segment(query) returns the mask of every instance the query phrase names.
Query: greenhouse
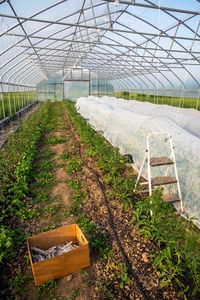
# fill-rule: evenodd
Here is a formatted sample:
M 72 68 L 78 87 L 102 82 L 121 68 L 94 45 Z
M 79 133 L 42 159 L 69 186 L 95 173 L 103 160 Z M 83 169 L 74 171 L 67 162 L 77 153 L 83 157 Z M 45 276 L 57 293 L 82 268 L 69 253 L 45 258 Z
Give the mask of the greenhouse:
M 0 0 L 0 232 L 0 266 L 1 282 L 0 299 L 69 299 L 73 300 L 142 299 L 169 300 L 200 299 L 200 154 L 200 0 L 181 1 L 147 0 Z

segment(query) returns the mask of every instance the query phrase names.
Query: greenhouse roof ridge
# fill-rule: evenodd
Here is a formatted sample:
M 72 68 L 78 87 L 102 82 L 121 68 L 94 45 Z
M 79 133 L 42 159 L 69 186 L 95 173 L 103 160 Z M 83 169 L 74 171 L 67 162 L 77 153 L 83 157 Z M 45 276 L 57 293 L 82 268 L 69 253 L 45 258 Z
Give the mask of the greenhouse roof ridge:
M 116 89 L 161 89 L 191 88 L 188 84 L 192 82 L 198 91 L 200 84 L 200 75 L 198 71 L 200 56 L 200 6 L 198 0 L 191 0 L 187 1 L 175 0 L 167 6 L 165 1 L 136 0 L 132 1 L 120 0 L 116 4 L 114 0 L 64 0 L 58 1 L 52 0 L 42 1 L 36 0 L 29 4 L 24 0 L 0 1 L 0 78 L 1 84 L 36 86 L 41 80 L 59 72 L 63 72 L 63 78 L 66 71 L 76 67 L 85 68 L 110 81 Z

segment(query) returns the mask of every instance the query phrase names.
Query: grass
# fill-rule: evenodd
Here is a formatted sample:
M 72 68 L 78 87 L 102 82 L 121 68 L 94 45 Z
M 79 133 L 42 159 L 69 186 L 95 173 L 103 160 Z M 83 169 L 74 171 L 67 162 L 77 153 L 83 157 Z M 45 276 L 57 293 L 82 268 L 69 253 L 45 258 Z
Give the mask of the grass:
M 170 96 L 152 95 L 136 93 L 135 93 L 123 91 L 119 92 L 115 92 L 114 95 L 114 96 L 118 98 L 123 98 L 129 100 L 136 100 L 140 101 L 145 102 L 145 101 L 157 104 L 165 104 L 177 107 L 188 108 L 192 108 L 200 110 L 200 107 L 199 102 L 197 98 L 186 98 Z
M 5 117 L 13 117 L 16 112 L 25 107 L 31 103 L 36 99 L 36 92 L 3 92 L 5 93 L 1 93 L 0 104 L 0 120 L 4 118 L 4 114 L 5 112 Z M 2 104 L 2 98 L 3 100 L 3 104 Z

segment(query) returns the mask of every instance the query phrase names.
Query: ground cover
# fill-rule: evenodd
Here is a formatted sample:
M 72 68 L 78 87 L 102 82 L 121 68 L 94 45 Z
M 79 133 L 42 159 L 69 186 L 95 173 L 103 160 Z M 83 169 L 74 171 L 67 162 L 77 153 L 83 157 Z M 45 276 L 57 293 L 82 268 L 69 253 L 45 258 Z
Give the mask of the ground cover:
M 1 292 L 3 299 L 56 299 L 60 300 L 69 299 L 166 299 L 197 299 L 199 290 L 198 283 L 198 250 L 199 240 L 198 235 L 193 228 L 182 223 L 175 215 L 171 206 L 162 204 L 160 194 L 156 193 L 153 197 L 153 209 L 156 215 L 150 219 L 149 208 L 149 198 L 142 202 L 133 194 L 134 180 L 134 175 L 131 168 L 126 165 L 125 160 L 106 140 L 94 131 L 76 111 L 72 103 L 47 103 L 48 110 L 46 122 L 37 143 L 37 148 L 32 163 L 32 169 L 24 199 L 27 213 L 23 213 L 23 222 L 14 222 L 22 241 L 16 247 L 16 252 L 7 264 L 3 265 L 4 270 L 2 275 L 4 287 Z M 73 222 L 77 222 L 86 235 L 90 245 L 91 267 L 87 269 L 55 281 L 51 280 L 37 289 L 34 285 L 27 253 L 25 237 Z M 17 167 L 14 161 L 12 171 Z M 177 248 L 182 243 L 184 249 Z M 188 275 L 188 281 L 184 280 Z

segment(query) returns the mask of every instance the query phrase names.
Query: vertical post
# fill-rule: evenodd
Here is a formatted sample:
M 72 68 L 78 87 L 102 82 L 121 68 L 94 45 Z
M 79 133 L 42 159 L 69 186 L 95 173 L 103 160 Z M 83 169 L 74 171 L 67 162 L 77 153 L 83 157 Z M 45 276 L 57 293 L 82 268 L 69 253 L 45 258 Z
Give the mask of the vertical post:
M 98 98 L 99 96 L 99 75 L 97 75 L 98 84 L 97 82 L 98 86 Z
M 65 99 L 64 94 L 64 81 L 63 79 L 62 88 L 63 100 Z
M 184 211 L 183 206 L 183 202 L 181 192 L 179 179 L 178 175 L 176 162 L 174 150 L 176 148 L 173 145 L 172 137 L 170 135 L 169 137 L 170 143 L 170 147 L 172 152 L 172 156 L 174 164 L 175 177 L 176 177 L 177 182 L 177 186 L 180 202 L 181 210 L 182 214 Z
M 89 72 L 89 97 L 91 93 L 90 81 L 91 79 L 90 69 Z
M 4 119 L 6 117 L 5 108 L 5 104 L 3 94 L 3 85 L 1 82 L 1 95 L 2 109 L 2 115 Z
M 8 85 L 8 98 L 9 108 L 9 112 L 10 118 L 12 115 L 11 102 L 10 96 L 10 92 L 9 83 Z
M 197 92 L 197 97 L 196 106 L 196 110 L 198 110 L 199 102 L 200 92 L 200 88 Z
M 56 102 L 56 87 L 55 78 L 54 81 L 54 99 Z
M 48 86 L 49 82 L 48 84 L 48 78 L 47 80 L 47 101 L 48 99 L 49 90 Z
M 14 87 L 12 84 L 12 98 L 14 102 L 14 113 L 15 115 L 17 110 L 16 105 L 16 101 L 14 89 Z
M 5 108 L 4 103 L 3 92 L 2 90 L 1 95 L 2 109 L 2 113 L 4 119 L 5 117 Z
M 148 135 L 147 138 L 147 161 L 148 175 L 148 179 L 149 193 L 150 197 L 152 194 L 151 178 L 151 173 L 150 158 L 150 154 L 149 139 L 150 135 Z M 150 209 L 150 210 L 150 214 L 152 217 L 153 213 L 152 209 Z M 152 200 L 150 200 L 150 204 L 152 207 Z

